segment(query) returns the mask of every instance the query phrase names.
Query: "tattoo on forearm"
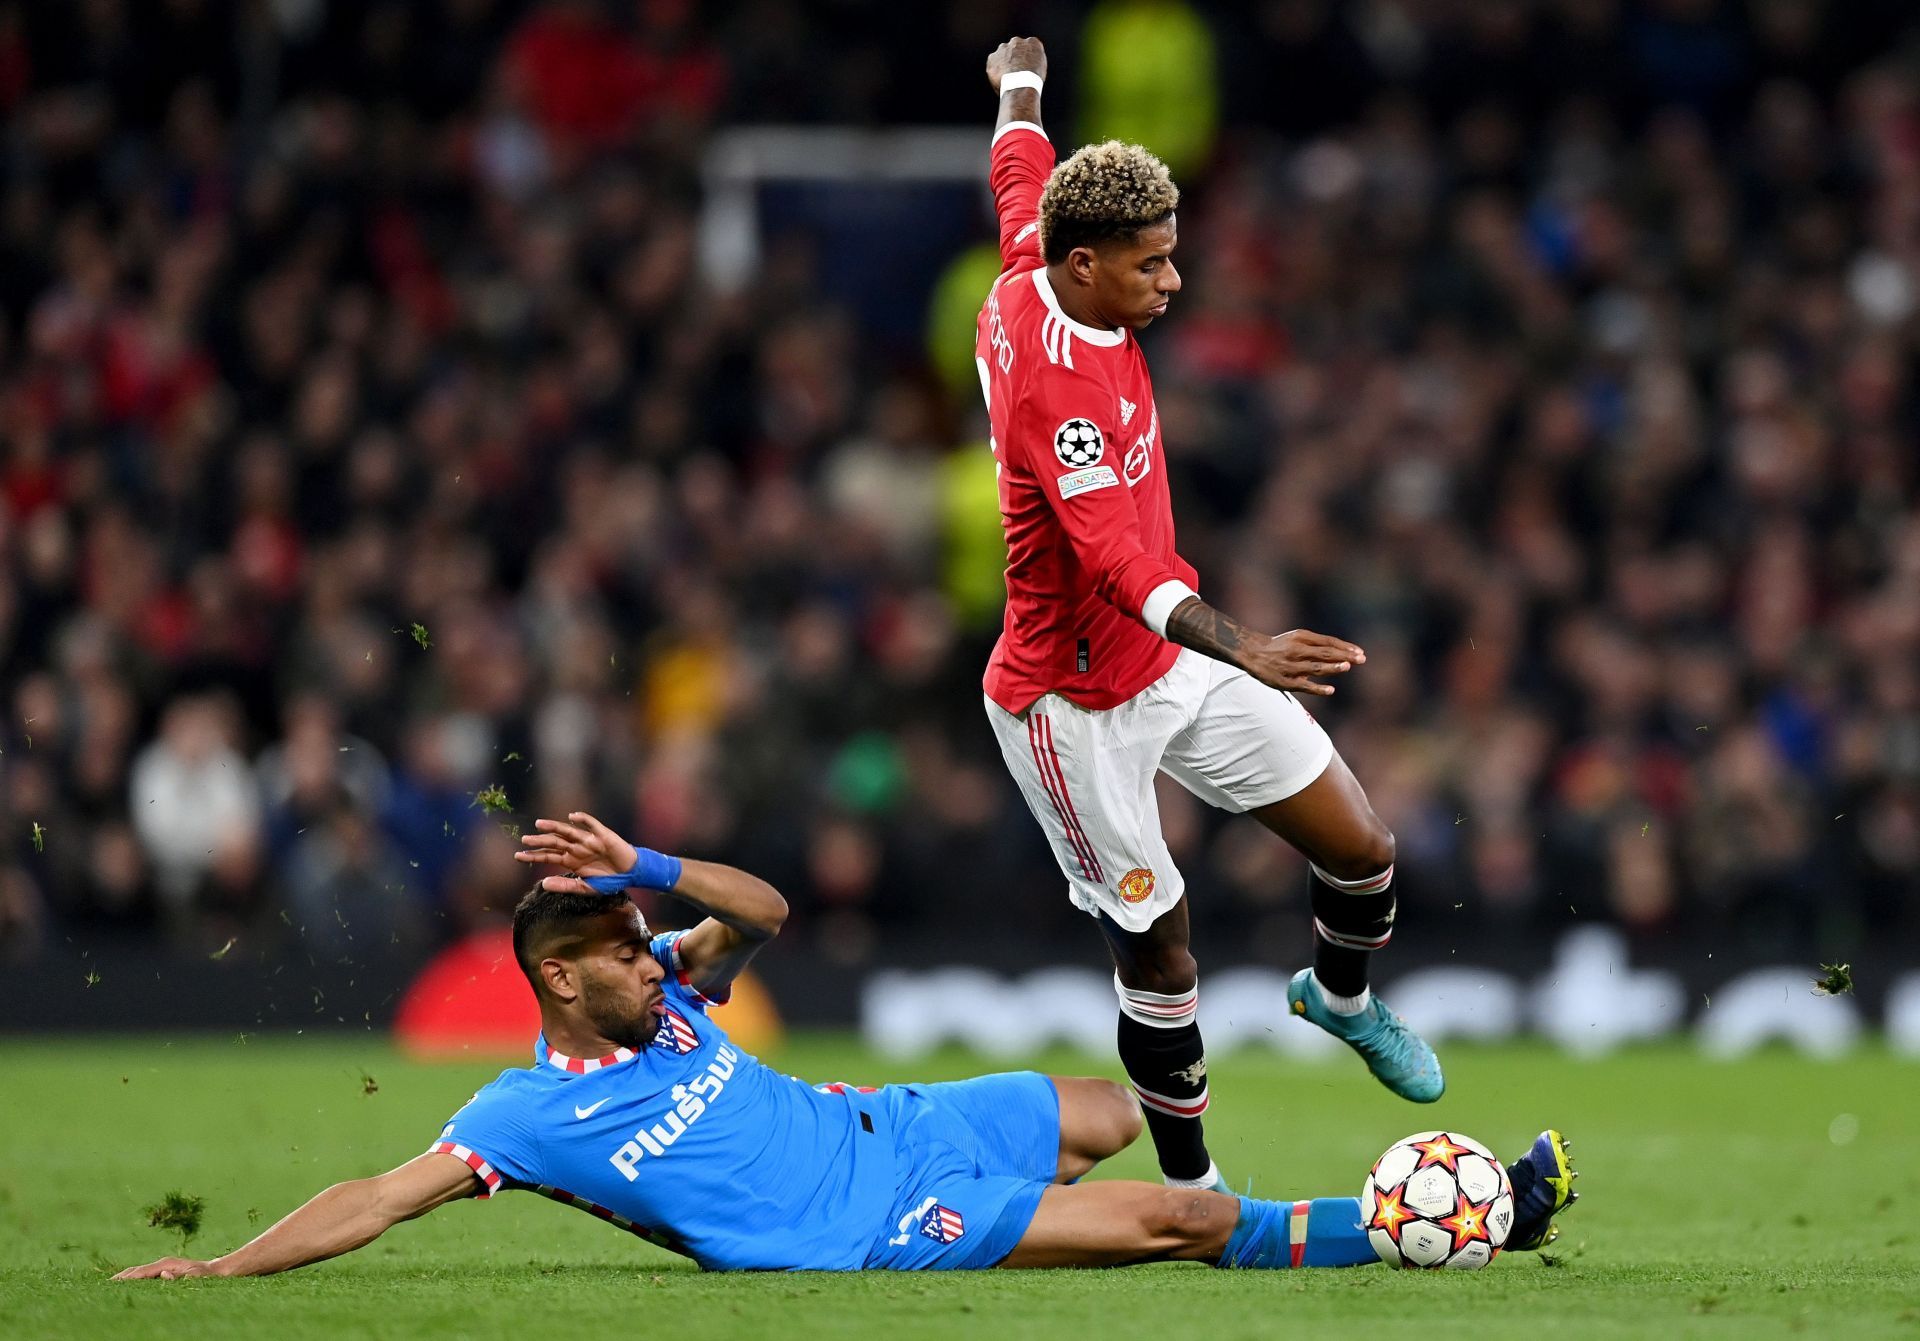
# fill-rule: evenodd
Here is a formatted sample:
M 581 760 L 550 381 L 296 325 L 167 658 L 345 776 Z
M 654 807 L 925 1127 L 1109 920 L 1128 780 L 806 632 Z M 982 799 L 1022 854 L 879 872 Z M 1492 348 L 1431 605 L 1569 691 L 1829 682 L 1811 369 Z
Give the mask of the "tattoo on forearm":
M 1166 632 L 1170 641 L 1232 664 L 1237 664 L 1239 653 L 1248 636 L 1247 631 L 1230 617 L 1196 597 L 1191 597 L 1181 603 L 1167 619 Z

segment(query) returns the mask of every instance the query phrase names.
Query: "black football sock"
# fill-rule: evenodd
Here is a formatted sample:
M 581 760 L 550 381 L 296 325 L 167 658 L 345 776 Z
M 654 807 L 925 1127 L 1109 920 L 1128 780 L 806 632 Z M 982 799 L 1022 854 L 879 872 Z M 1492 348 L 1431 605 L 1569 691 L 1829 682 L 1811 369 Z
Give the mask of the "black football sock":
M 1374 876 L 1355 881 L 1337 881 L 1315 866 L 1311 878 L 1311 899 L 1315 930 L 1315 976 L 1324 992 L 1348 999 L 1361 997 L 1369 988 L 1369 957 L 1389 942 L 1395 917 L 1396 899 L 1392 886 L 1393 866 Z
M 1194 1181 L 1208 1177 L 1214 1169 L 1206 1148 L 1201 1117 L 1209 1103 L 1204 1046 L 1197 1023 L 1197 985 L 1186 993 L 1164 994 L 1127 989 L 1115 977 L 1122 1007 L 1118 1025 L 1118 1054 L 1139 1098 L 1164 1177 Z

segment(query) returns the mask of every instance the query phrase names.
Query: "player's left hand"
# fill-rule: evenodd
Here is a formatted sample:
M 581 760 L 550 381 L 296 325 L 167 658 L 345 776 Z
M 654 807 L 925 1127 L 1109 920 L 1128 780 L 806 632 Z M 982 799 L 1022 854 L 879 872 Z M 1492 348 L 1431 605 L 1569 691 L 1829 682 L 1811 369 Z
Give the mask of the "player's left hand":
M 544 877 L 541 885 L 550 892 L 594 893 L 584 878 L 620 874 L 630 871 L 638 860 L 635 847 L 587 812 L 571 812 L 565 821 L 542 818 L 535 820 L 535 831 L 522 838 L 522 849 L 515 853 L 515 859 L 527 864 L 559 866 L 570 874 Z
M 1270 638 L 1249 640 L 1240 650 L 1237 663 L 1252 676 L 1270 687 L 1291 692 L 1303 692 L 1324 696 L 1334 694 L 1334 687 L 1315 678 L 1345 674 L 1366 659 L 1361 647 L 1341 639 L 1299 628 Z
M 214 1262 L 178 1257 L 166 1257 L 153 1262 L 121 1271 L 110 1279 L 117 1281 L 124 1281 L 148 1279 L 173 1280 L 223 1274 Z

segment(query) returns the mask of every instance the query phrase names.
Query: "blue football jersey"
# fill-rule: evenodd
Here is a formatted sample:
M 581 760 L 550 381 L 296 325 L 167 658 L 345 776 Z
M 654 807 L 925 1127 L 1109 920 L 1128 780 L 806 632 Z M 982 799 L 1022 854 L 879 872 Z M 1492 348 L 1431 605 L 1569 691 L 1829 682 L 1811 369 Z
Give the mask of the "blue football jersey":
M 655 937 L 650 948 L 663 965 L 666 1014 L 651 1046 L 595 1059 L 565 1058 L 537 1039 L 533 1067 L 506 1071 L 457 1112 L 430 1149 L 465 1159 L 483 1185 L 481 1197 L 508 1187 L 532 1190 L 575 1206 L 689 1256 L 709 1269 L 787 1268 L 849 1270 L 861 1267 L 877 1235 L 886 1233 L 899 1177 L 890 1107 L 883 1096 L 835 1086 L 818 1089 L 774 1071 L 736 1047 L 706 1013 L 711 1001 L 694 988 L 677 959 L 678 932 Z

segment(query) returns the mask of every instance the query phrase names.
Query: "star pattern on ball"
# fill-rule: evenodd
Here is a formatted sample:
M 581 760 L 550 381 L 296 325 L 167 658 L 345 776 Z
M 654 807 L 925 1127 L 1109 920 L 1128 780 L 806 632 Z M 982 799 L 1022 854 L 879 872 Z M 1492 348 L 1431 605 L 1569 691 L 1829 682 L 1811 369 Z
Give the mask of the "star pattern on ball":
M 1401 1227 L 1408 1221 L 1418 1217 L 1403 1204 L 1404 1189 L 1403 1185 L 1390 1189 L 1377 1191 L 1375 1210 L 1368 1224 L 1369 1229 L 1384 1229 L 1395 1244 L 1399 1243 Z
M 1420 1158 L 1415 1167 L 1415 1171 L 1438 1164 L 1454 1174 L 1458 1172 L 1457 1160 L 1462 1156 L 1473 1153 L 1469 1148 L 1453 1142 L 1447 1133 L 1441 1132 L 1430 1140 L 1413 1143 L 1412 1148 L 1420 1152 Z
M 1463 1193 L 1459 1193 L 1454 1213 L 1434 1222 L 1452 1234 L 1451 1252 L 1457 1252 L 1468 1244 L 1476 1241 L 1491 1244 L 1491 1238 L 1486 1223 L 1490 1205 L 1476 1205 Z

